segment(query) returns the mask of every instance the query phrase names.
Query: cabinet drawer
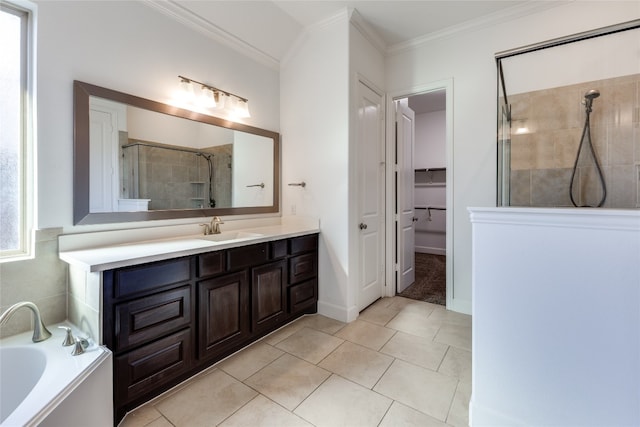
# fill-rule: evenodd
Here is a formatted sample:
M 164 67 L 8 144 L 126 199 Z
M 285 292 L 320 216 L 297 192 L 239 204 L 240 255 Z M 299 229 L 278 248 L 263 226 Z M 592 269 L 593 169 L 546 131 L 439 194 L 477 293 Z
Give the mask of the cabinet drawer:
M 298 237 L 290 239 L 290 247 L 289 254 L 293 255 L 305 252 L 313 251 L 317 251 L 318 239 L 318 234 L 313 234 L 315 235 L 310 235 Z
M 147 342 L 170 332 L 190 325 L 192 317 L 191 286 L 185 286 L 180 288 L 164 292 L 116 305 L 115 312 L 115 324 L 120 326 L 115 332 L 115 351 L 119 351 L 127 348 Z
M 262 263 L 268 260 L 268 250 L 267 252 L 268 244 L 266 243 L 259 244 L 235 248 L 227 250 L 227 267 L 229 271 L 248 267 Z
M 190 258 L 181 258 L 168 261 L 165 261 L 128 268 L 119 269 L 115 271 L 114 289 L 113 290 L 115 299 L 150 290 L 157 289 L 173 284 L 188 281 L 191 275 L 191 263 Z
M 289 299 L 289 313 L 293 314 L 313 306 L 317 300 L 317 280 L 315 279 L 288 287 Z
M 220 251 L 218 252 L 213 252 L 201 255 L 198 256 L 198 275 L 199 277 L 217 274 L 224 272 L 224 251 Z
M 316 252 L 300 255 L 289 259 L 289 284 L 294 284 L 309 279 L 314 278 L 317 274 L 317 253 Z
M 276 259 L 285 257 L 287 254 L 287 240 L 280 240 L 278 241 L 274 241 L 270 243 L 271 249 L 271 259 Z
M 192 338 L 191 329 L 186 329 L 115 358 L 115 391 L 119 403 L 125 403 L 151 392 L 157 387 L 165 385 L 172 379 L 186 372 L 190 369 L 192 361 Z

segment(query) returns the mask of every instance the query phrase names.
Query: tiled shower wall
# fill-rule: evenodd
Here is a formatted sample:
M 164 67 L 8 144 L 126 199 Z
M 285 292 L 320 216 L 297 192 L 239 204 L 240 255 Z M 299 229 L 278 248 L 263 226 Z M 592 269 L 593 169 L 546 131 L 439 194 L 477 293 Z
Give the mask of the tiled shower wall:
M 201 156 L 197 156 L 193 153 L 139 145 L 127 150 L 138 149 L 139 187 L 139 198 L 150 199 L 149 209 L 187 209 L 207 207 L 208 199 L 208 168 L 207 161 Z M 213 154 L 213 197 L 216 203 L 216 207 L 231 207 L 231 164 L 232 144 L 203 149 L 202 152 Z
M 570 181 L 583 130 L 585 119 L 584 95 L 588 90 L 597 89 L 601 95 L 594 100 L 590 119 L 592 141 L 602 169 L 607 189 L 607 197 L 603 207 L 610 208 L 640 208 L 640 74 L 590 82 L 509 96 L 512 112 L 510 206 L 562 207 L 573 206 L 569 194 Z M 581 151 L 574 186 L 574 197 L 579 205 L 596 205 L 602 195 L 592 157 L 583 155 L 588 152 L 586 144 Z M 526 129 L 526 133 L 516 134 L 519 128 Z

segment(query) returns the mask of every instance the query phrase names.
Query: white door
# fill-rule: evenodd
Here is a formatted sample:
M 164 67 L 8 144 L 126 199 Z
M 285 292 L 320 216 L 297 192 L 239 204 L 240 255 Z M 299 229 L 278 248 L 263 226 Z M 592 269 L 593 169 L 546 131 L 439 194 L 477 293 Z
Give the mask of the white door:
M 398 250 L 399 277 L 397 283 L 397 293 L 402 292 L 415 281 L 415 232 L 414 183 L 415 179 L 413 158 L 415 134 L 415 114 L 406 104 L 406 102 L 396 102 L 396 138 L 397 160 L 397 235 L 398 239 L 397 246 Z
M 118 135 L 117 116 L 114 112 L 90 109 L 90 149 L 90 175 L 89 180 L 90 192 L 89 211 L 93 213 L 118 211 L 117 200 L 119 192 L 117 163 L 118 151 Z
M 364 309 L 383 295 L 385 271 L 384 244 L 385 229 L 384 222 L 384 188 L 385 176 L 384 153 L 384 120 L 383 97 L 359 81 L 358 90 L 357 171 L 358 175 L 358 214 L 359 222 L 353 225 L 358 227 L 359 237 L 359 283 L 358 306 L 359 310 Z

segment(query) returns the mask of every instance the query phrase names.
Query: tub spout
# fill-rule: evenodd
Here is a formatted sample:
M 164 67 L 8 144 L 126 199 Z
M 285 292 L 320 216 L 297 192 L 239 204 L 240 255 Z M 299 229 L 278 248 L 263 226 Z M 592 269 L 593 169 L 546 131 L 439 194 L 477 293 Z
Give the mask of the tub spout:
M 43 341 L 49 338 L 51 334 L 42 321 L 40 313 L 36 305 L 32 302 L 22 301 L 24 302 L 19 302 L 13 305 L 0 315 L 0 327 L 5 324 L 12 315 L 19 309 L 23 307 L 29 308 L 33 313 L 34 330 L 32 340 L 34 342 L 38 342 Z

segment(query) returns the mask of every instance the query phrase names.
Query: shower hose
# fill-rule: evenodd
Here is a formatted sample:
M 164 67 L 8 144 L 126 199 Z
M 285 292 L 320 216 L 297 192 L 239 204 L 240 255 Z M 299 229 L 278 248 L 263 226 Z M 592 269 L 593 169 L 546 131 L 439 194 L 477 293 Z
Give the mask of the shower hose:
M 593 99 L 599 96 L 599 92 L 594 90 L 587 92 L 584 100 L 586 115 L 585 122 L 578 150 L 576 156 L 571 177 L 570 186 L 570 198 L 574 207 L 594 207 L 590 205 L 578 205 L 574 197 L 573 192 L 574 183 L 581 151 L 587 147 L 592 155 L 602 189 L 602 196 L 599 202 L 595 207 L 600 207 L 604 204 L 607 196 L 607 192 L 604 177 L 592 142 L 590 130 L 590 114 L 592 110 L 592 103 Z

